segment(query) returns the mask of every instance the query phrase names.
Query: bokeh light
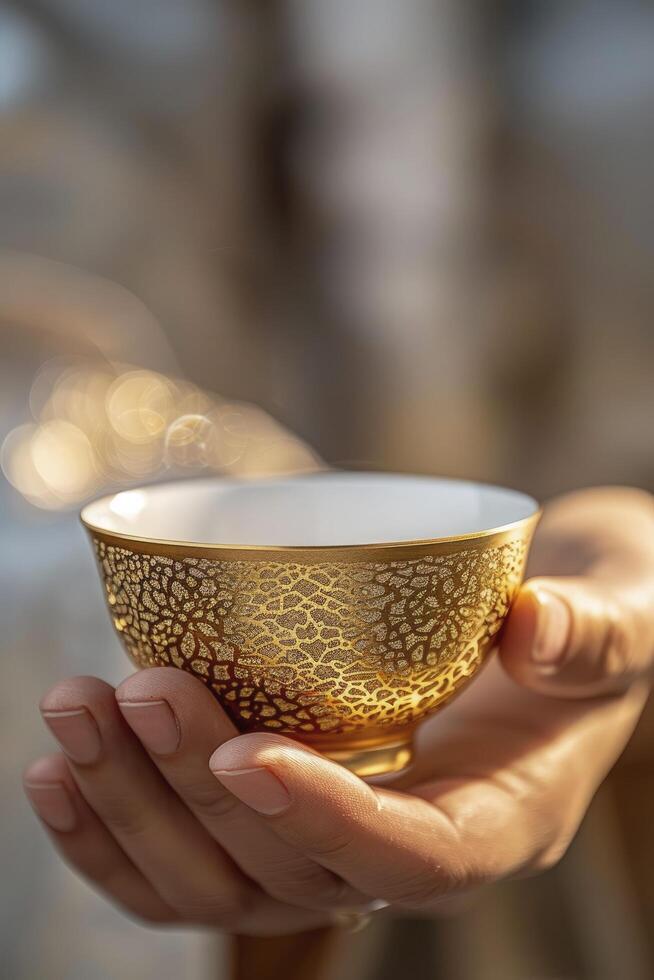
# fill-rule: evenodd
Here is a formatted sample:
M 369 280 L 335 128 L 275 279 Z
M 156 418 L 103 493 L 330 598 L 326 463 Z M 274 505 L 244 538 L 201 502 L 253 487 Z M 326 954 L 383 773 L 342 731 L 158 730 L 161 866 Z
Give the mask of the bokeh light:
M 9 431 L 0 449 L 0 465 L 7 480 L 30 503 L 46 510 L 74 508 L 98 492 L 168 475 L 205 471 L 252 477 L 320 468 L 320 461 L 305 444 L 258 407 L 245 403 L 228 402 L 185 381 L 132 365 L 93 360 L 55 358 L 42 365 L 34 378 L 29 397 L 30 420 Z
M 92 446 L 86 434 L 78 427 L 72 423 L 63 419 L 55 419 L 38 426 L 30 441 L 30 450 L 35 469 L 50 491 L 61 499 L 63 503 L 74 502 L 92 492 L 96 489 L 98 475 Z

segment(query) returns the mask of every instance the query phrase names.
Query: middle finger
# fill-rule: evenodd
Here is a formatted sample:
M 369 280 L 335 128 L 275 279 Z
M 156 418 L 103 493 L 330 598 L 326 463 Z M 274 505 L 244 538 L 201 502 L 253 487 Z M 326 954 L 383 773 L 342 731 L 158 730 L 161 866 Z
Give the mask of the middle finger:
M 368 897 L 279 838 L 261 818 L 226 791 L 211 774 L 207 761 L 215 749 L 238 734 L 233 725 L 204 684 L 190 675 L 175 668 L 155 667 L 134 674 L 119 686 L 115 694 L 124 716 L 169 784 L 208 831 L 227 851 L 247 875 L 259 883 L 268 894 L 285 902 L 307 908 L 324 909 L 361 906 L 370 901 Z

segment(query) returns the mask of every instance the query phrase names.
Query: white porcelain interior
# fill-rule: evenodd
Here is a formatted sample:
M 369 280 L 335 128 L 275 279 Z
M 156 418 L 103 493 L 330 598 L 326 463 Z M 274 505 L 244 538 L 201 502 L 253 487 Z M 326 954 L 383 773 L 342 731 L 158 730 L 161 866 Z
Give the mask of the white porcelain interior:
M 120 492 L 87 505 L 81 515 L 87 524 L 110 533 L 175 542 L 224 545 L 295 546 L 357 545 L 411 541 L 464 535 L 502 527 L 533 515 L 539 507 L 533 498 L 517 491 L 471 482 L 393 474 L 328 472 L 316 474 L 265 480 L 191 479 Z

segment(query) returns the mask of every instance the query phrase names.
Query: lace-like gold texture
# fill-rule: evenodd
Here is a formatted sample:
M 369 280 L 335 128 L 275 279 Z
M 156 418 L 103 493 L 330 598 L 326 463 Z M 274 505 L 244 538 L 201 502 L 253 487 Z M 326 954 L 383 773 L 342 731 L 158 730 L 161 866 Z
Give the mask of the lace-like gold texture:
M 319 561 L 203 558 L 150 554 L 121 547 L 93 537 L 113 624 L 137 666 L 173 665 L 197 675 L 209 686 L 241 731 L 265 730 L 318 741 L 343 736 L 356 740 L 376 731 L 382 736 L 392 727 L 405 728 L 442 705 L 477 671 L 502 623 L 523 573 L 529 536 L 523 534 L 498 544 L 395 560 Z

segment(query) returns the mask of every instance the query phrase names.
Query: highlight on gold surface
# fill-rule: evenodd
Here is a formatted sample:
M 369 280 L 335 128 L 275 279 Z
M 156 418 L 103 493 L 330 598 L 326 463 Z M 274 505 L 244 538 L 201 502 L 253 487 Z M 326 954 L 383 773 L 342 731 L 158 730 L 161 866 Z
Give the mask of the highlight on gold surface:
M 95 359 L 53 358 L 38 369 L 29 394 L 30 421 L 11 429 L 0 447 L 0 466 L 6 478 L 23 497 L 38 508 L 54 510 L 69 509 L 108 487 L 116 488 L 165 474 L 203 471 L 252 476 L 317 469 L 321 464 L 306 444 L 253 404 L 227 401 L 180 378 L 169 377 L 157 371 Z
M 532 517 L 497 535 L 430 545 L 392 547 L 393 556 L 380 559 L 372 548 L 353 551 L 354 559 L 325 550 L 324 560 L 305 560 L 291 549 L 272 558 L 251 553 L 247 559 L 190 557 L 180 553 L 160 555 L 155 544 L 137 547 L 91 530 L 112 622 L 136 666 L 170 665 L 189 671 L 209 686 L 240 731 L 270 731 L 298 738 L 361 774 L 370 776 L 403 768 L 410 761 L 412 734 L 419 720 L 442 706 L 474 676 L 485 660 L 522 578 L 527 550 L 537 517 Z M 118 506 L 139 508 L 139 497 L 126 497 Z

